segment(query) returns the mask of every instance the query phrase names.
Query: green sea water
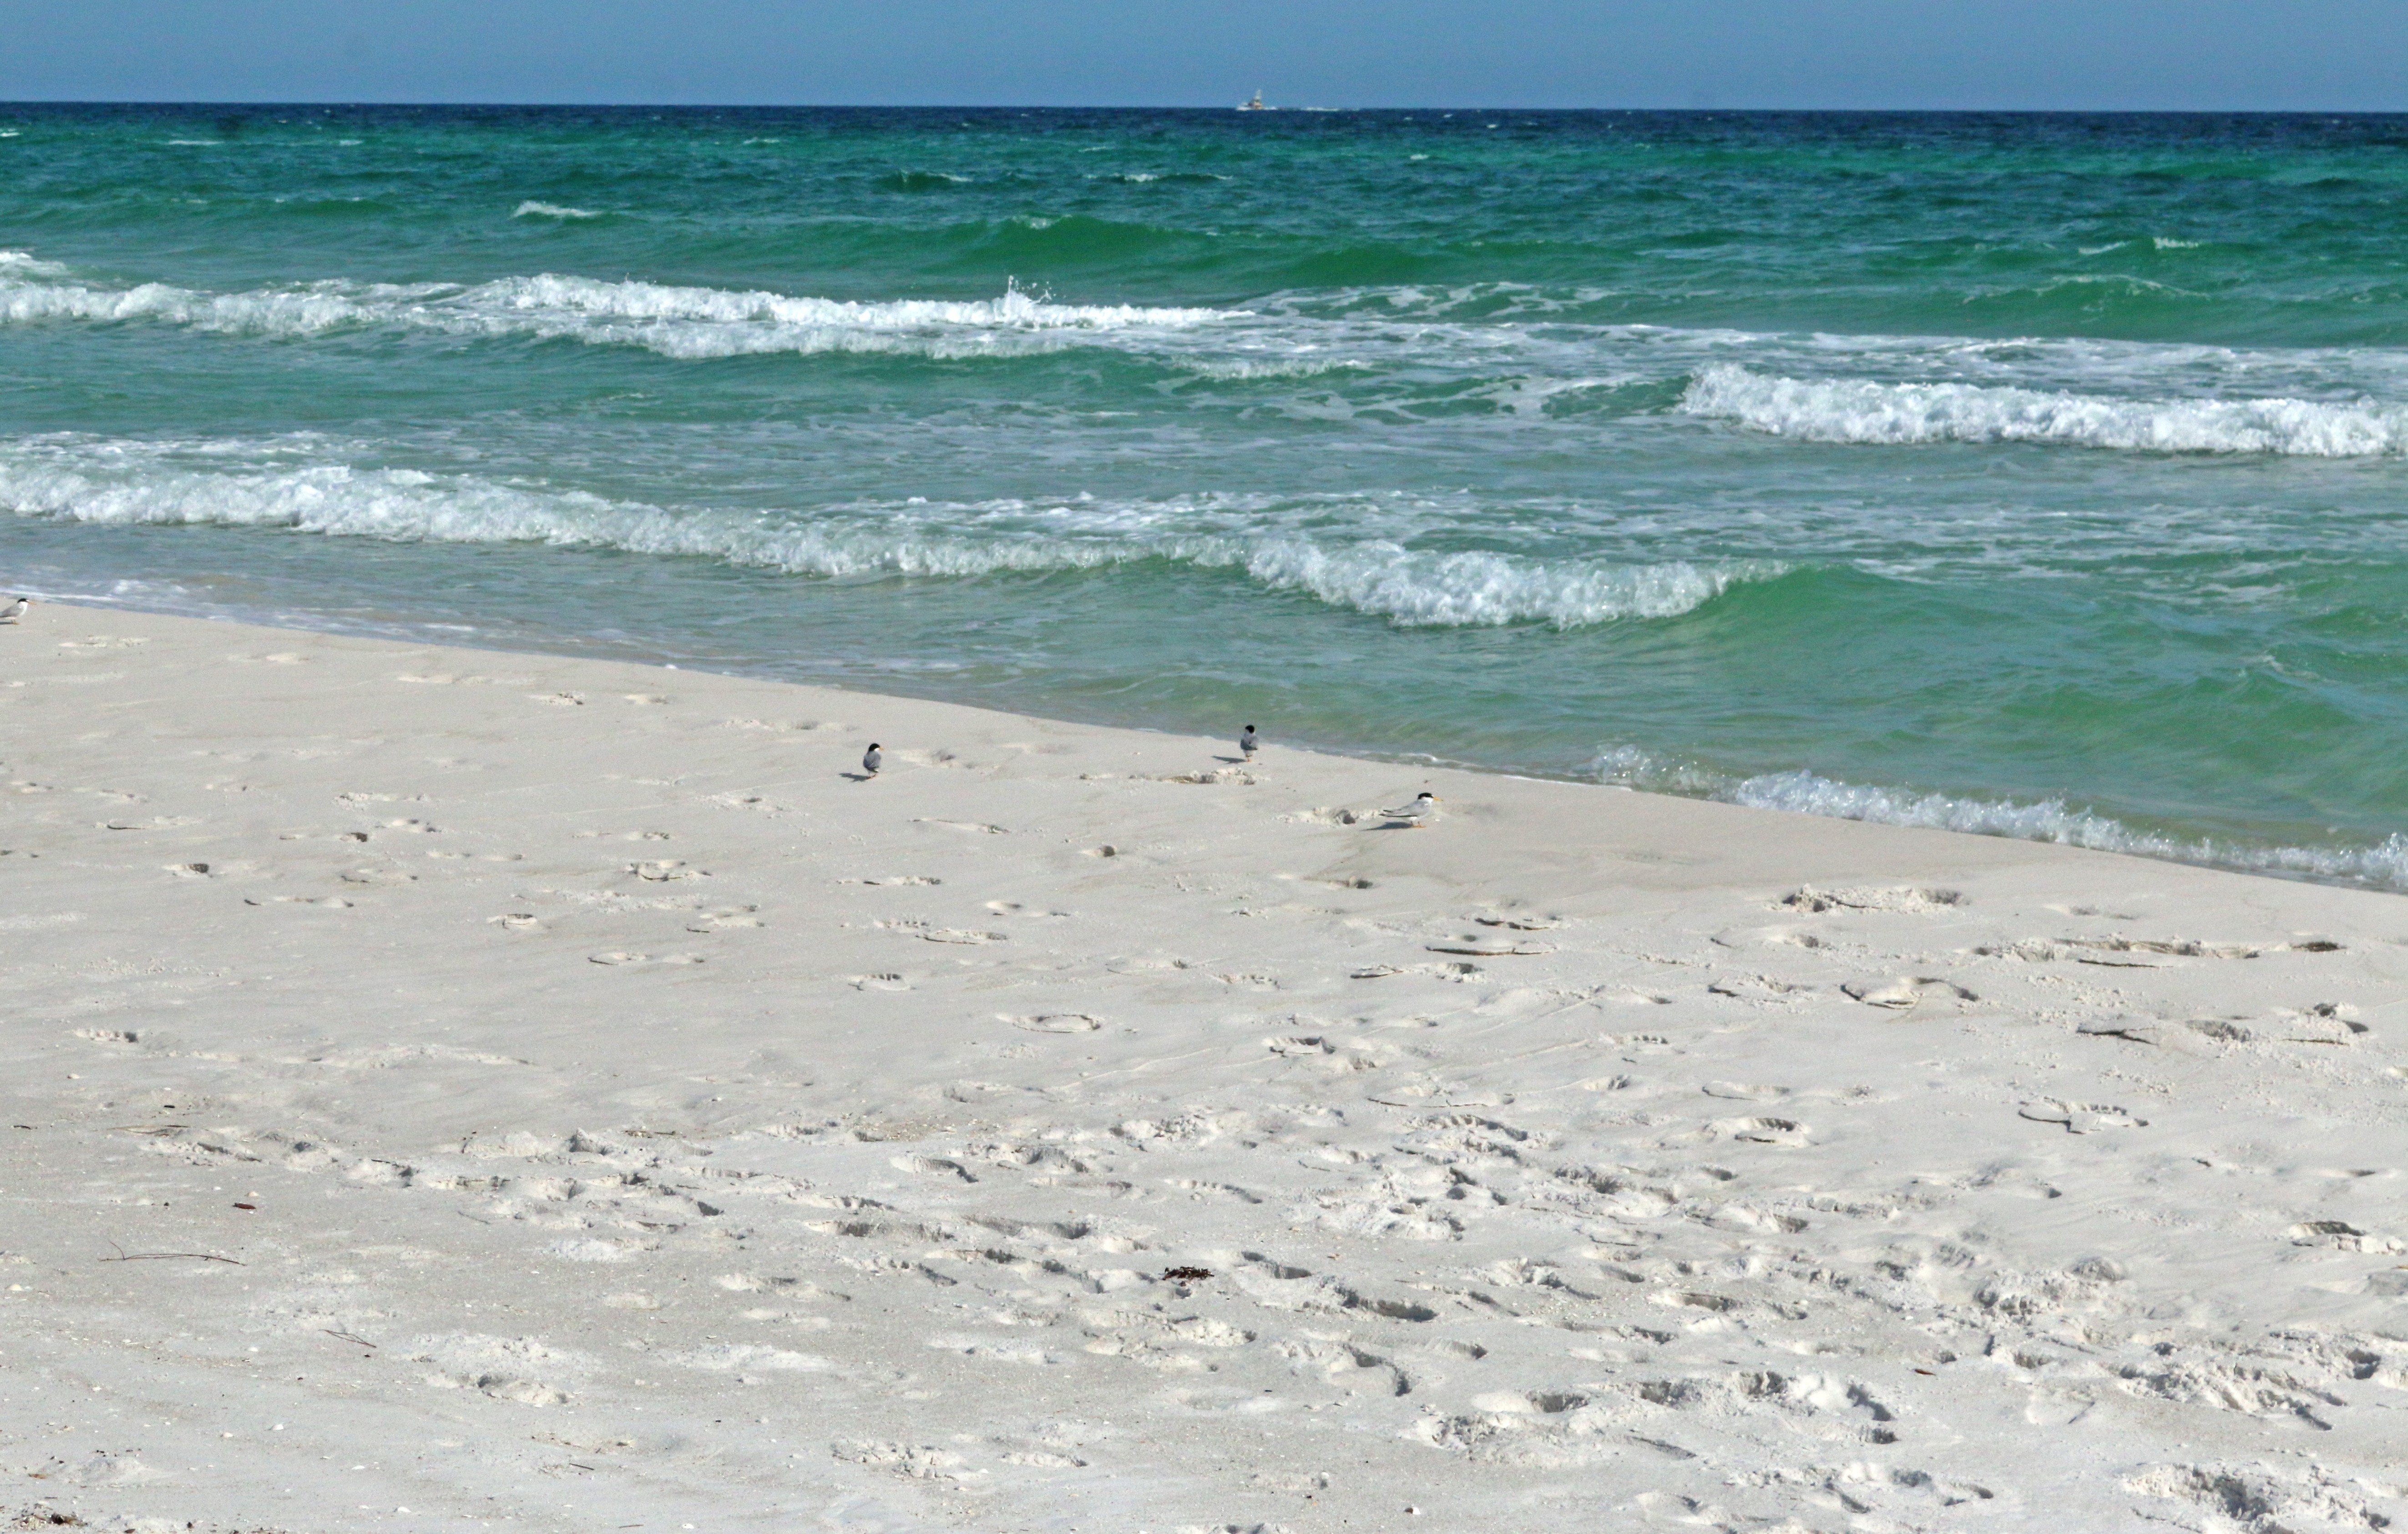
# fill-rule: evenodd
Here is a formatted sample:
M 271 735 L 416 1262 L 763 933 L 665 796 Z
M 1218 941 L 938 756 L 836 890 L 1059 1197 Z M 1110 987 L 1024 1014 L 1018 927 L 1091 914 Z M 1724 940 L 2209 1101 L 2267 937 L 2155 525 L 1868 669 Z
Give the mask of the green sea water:
M 1129 724 L 1234 732 L 1386 757 L 1618 781 L 1801 810 L 2026 836 L 2408 889 L 2408 118 L 1637 113 L 40 108 L 0 108 L 0 581 L 35 593 L 361 632 L 642 658 Z

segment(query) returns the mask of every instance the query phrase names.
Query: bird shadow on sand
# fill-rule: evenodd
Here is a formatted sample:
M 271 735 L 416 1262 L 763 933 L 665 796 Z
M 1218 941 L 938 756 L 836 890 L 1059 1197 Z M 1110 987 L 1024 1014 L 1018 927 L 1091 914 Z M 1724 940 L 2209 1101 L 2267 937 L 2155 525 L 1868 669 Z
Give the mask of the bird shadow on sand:
M 856 782 L 867 782 L 874 780 L 877 775 L 867 773 L 853 771 L 846 771 L 838 775 L 849 781 Z

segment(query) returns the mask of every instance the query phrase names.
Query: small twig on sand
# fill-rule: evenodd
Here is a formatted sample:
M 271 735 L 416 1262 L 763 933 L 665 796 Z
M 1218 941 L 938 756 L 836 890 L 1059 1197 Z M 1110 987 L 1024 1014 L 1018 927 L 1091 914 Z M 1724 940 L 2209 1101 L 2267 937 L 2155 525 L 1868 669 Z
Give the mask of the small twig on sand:
M 322 1327 L 325 1334 L 352 1343 L 373 1349 L 380 1345 L 347 1331 Z
M 118 1255 L 96 1260 L 103 1262 L 180 1259 L 203 1260 L 238 1266 L 244 1265 L 236 1259 L 213 1254 L 177 1252 L 126 1254 L 118 1246 Z

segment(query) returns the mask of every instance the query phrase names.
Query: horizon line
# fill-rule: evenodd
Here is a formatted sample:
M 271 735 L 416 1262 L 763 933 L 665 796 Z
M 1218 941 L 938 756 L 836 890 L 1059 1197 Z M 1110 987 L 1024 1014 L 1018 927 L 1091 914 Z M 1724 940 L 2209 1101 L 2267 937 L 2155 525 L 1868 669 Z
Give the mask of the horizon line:
M 853 102 L 562 101 L 374 99 L 22 97 L 0 99 L 0 109 L 60 107 L 327 109 L 356 108 L 559 110 L 911 111 L 1034 112 L 1234 112 L 1244 109 L 1234 104 Z M 2210 107 L 1994 107 L 1571 106 L 1272 104 L 1261 110 L 1318 115 L 1347 113 L 1495 113 L 1675 116 L 1758 115 L 1809 116 L 2225 117 L 2408 117 L 2408 108 Z

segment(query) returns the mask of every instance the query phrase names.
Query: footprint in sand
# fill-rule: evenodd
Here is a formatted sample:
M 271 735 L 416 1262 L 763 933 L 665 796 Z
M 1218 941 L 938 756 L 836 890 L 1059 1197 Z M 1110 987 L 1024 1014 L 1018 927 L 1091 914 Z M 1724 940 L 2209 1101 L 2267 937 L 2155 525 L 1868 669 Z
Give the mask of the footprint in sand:
M 1358 980 L 1373 980 L 1406 974 L 1427 974 L 1439 979 L 1459 982 L 1480 972 L 1478 966 L 1465 962 L 1453 962 L 1403 967 L 1389 965 L 1374 965 L 1356 968 L 1349 972 L 1349 978 Z
M 1813 989 L 1762 974 L 1742 976 L 1729 976 L 1709 982 L 1706 988 L 1709 994 L 1758 1003 L 1788 1000 Z
M 676 954 L 657 955 L 615 951 L 589 955 L 589 963 L 607 966 L 688 966 L 704 964 L 707 960 L 704 956 L 695 954 Z
M 1801 1146 L 1809 1143 L 1808 1132 L 1805 1126 L 1794 1121 L 1770 1117 L 1752 1117 L 1715 1121 L 1708 1126 L 1710 1130 L 1738 1140 L 1779 1146 Z
M 345 872 L 340 877 L 344 882 L 362 885 L 381 886 L 394 886 L 417 882 L 417 876 L 401 870 L 389 868 L 361 868 Z
M 1823 938 L 1788 925 L 1764 927 L 1734 929 L 1715 934 L 1710 940 L 1718 946 L 1740 949 L 1762 946 L 1797 948 L 1813 950 L 1828 946 Z
M 629 866 L 626 871 L 646 882 L 673 882 L 693 880 L 711 877 L 707 871 L 693 867 L 681 860 L 666 859 L 636 863 Z
M 899 1170 L 973 1183 L 980 1180 L 959 1163 L 945 1157 L 922 1154 L 907 1154 L 890 1158 L 890 1165 Z
M 1900 1011 L 1911 1009 L 1928 996 L 1969 1001 L 1978 1000 L 1974 993 L 1941 977 L 1901 977 L 1885 982 L 1869 980 L 1845 982 L 1841 987 L 1843 993 L 1869 1005 Z
M 858 990 L 896 992 L 907 991 L 912 988 L 899 973 L 875 973 L 852 977 L 848 982 Z
M 2018 1116 L 2034 1123 L 2060 1125 L 2071 1134 L 2084 1134 L 2116 1127 L 2145 1127 L 2149 1122 L 2115 1106 L 2060 1102 L 2056 1100 L 2041 1100 L 2023 1104 L 2018 1109 Z
M 1527 942 L 1506 942 L 1469 935 L 1460 939 L 1425 944 L 1426 952 L 1487 957 L 1524 956 L 1540 956 L 1555 952 L 1549 945 Z
M 1806 885 L 1775 902 L 1775 907 L 1813 914 L 1837 910 L 1924 913 L 1961 906 L 1967 899 L 1959 891 L 1922 887 L 1815 889 Z
M 2254 959 L 2268 953 L 2325 953 L 2343 951 L 2344 945 L 2329 939 L 2309 939 L 2295 942 L 2251 943 L 2205 941 L 2193 939 L 2149 939 L 2114 936 L 2095 939 L 2071 938 L 2060 940 L 2063 945 L 2094 949 L 2103 953 L 2230 959 Z
M 1790 1088 L 1776 1085 L 1750 1084 L 1718 1081 L 1705 1083 L 1700 1090 L 1709 1097 L 1730 1099 L 1763 1101 L 1775 1100 L 1789 1094 Z
M 2397 1254 L 2404 1249 L 2400 1240 L 2372 1234 L 2342 1221 L 2317 1220 L 2293 1225 L 2286 1233 L 2295 1245 L 2308 1246 L 2316 1245 L 2329 1246 L 2341 1250 L 2373 1254 Z
M 1007 935 L 985 930 L 939 927 L 916 919 L 876 922 L 878 927 L 933 942 L 958 945 L 982 945 L 1009 940 Z
M 1018 900 L 987 900 L 987 910 L 997 915 L 1019 915 L 1023 918 L 1052 920 L 1057 923 L 1069 919 L 1070 912 L 1064 910 L 1042 910 L 1035 906 L 1021 906 Z
M 2344 1045 L 2371 1031 L 2368 1025 L 2357 1021 L 2358 1009 L 2344 1003 L 2316 1003 L 2303 1009 L 2277 1009 L 2270 1021 L 2256 1025 L 2258 1037 L 2277 1041 Z
M 997 1014 L 999 1019 L 1025 1031 L 1052 1034 L 1074 1034 L 1096 1031 L 1103 1025 L 1100 1019 L 1085 1014 L 1065 1012 L 1029 1015 Z

